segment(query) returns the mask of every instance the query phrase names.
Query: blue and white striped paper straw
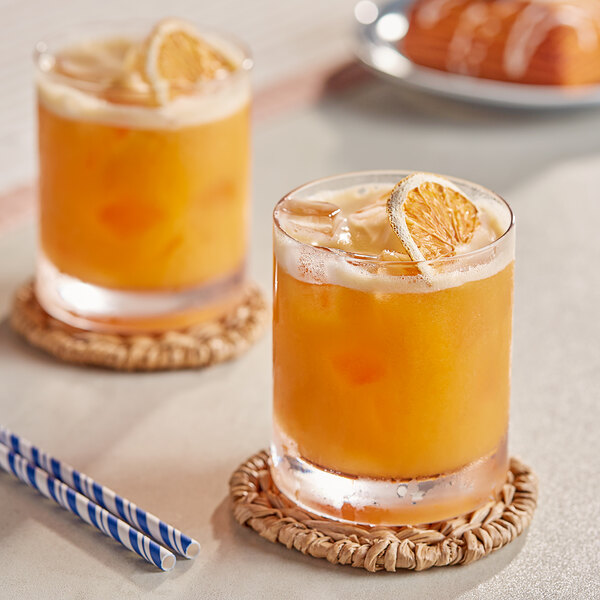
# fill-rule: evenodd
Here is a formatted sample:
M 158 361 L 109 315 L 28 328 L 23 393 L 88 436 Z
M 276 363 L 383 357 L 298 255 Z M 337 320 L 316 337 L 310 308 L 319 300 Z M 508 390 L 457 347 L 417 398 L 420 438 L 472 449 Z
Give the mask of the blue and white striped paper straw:
M 172 570 L 176 561 L 175 555 L 90 500 L 29 462 L 22 456 L 10 450 L 8 446 L 0 442 L 0 466 L 6 471 L 13 474 L 20 480 L 55 502 L 68 511 L 76 515 L 89 524 L 164 571 Z
M 85 474 L 77 471 L 72 467 L 50 456 L 32 444 L 27 440 L 13 433 L 5 427 L 0 424 L 0 441 L 35 465 L 74 489 L 113 514 L 118 516 L 130 525 L 141 531 L 185 558 L 193 558 L 199 554 L 200 544 L 196 541 L 170 525 L 162 521 L 154 515 L 143 510 L 133 503 L 122 497 L 112 490 L 101 485 Z

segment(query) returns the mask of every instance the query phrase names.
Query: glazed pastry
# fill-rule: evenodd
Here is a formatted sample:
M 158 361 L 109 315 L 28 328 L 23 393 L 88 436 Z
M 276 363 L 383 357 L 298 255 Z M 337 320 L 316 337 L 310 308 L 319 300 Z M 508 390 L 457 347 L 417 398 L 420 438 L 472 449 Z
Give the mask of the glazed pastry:
M 402 50 L 409 59 L 420 65 L 470 76 L 531 84 L 571 86 L 600 82 L 600 0 L 417 0 L 411 9 L 408 31 L 402 43 Z

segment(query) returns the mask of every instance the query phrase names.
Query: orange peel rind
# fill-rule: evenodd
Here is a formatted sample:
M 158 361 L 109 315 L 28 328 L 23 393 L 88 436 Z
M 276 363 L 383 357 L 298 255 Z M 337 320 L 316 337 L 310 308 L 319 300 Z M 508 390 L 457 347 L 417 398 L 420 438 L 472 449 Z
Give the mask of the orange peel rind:
M 143 75 L 151 87 L 159 104 L 163 105 L 167 103 L 178 88 L 184 88 L 201 81 L 207 81 L 221 78 L 236 68 L 226 56 L 203 39 L 194 26 L 183 20 L 171 18 L 160 21 L 151 33 L 144 45 L 142 60 Z
M 413 261 L 417 262 L 424 279 L 430 282 L 434 274 L 433 268 L 427 261 L 454 256 L 460 246 L 469 243 L 479 223 L 478 209 L 453 182 L 437 175 L 428 173 L 413 173 L 402 180 L 394 187 L 387 202 L 387 212 L 390 225 Z

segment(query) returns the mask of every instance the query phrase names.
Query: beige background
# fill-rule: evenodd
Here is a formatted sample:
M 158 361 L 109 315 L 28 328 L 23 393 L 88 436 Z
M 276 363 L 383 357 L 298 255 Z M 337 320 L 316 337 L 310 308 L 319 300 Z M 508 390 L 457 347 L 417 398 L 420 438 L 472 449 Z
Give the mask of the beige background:
M 540 503 L 530 530 L 511 546 L 470 567 L 439 569 L 424 573 L 370 574 L 302 556 L 270 543 L 235 524 L 228 511 L 227 479 L 237 464 L 268 442 L 270 427 L 270 347 L 269 336 L 238 361 L 202 372 L 127 375 L 63 365 L 28 347 L 10 332 L 5 320 L 0 326 L 0 421 L 149 510 L 195 536 L 204 546 L 195 562 L 180 561 L 172 573 L 163 574 L 5 474 L 0 474 L 0 598 L 215 598 L 328 598 L 599 599 L 597 524 L 600 516 L 599 457 L 600 319 L 600 246 L 599 241 L 600 111 L 533 114 L 477 108 L 397 91 L 387 84 L 374 82 L 303 109 L 262 122 L 255 131 L 254 214 L 251 273 L 268 291 L 271 274 L 270 209 L 281 194 L 309 178 L 360 168 L 409 168 L 449 173 L 478 181 L 502 193 L 513 206 L 517 216 L 517 268 L 511 437 L 511 451 L 533 465 L 541 479 Z M 0 319 L 5 317 L 13 289 L 33 271 L 34 238 L 31 224 L 0 235 Z

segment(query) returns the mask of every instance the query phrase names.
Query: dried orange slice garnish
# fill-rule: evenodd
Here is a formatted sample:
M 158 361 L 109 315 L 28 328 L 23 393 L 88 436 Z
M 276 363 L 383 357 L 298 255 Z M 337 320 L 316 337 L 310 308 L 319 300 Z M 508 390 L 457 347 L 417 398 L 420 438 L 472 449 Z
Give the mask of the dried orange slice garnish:
M 236 68 L 225 55 L 205 41 L 191 24 L 178 19 L 165 19 L 157 24 L 144 45 L 141 58 L 143 75 L 152 88 L 159 104 L 166 104 L 172 96 L 198 82 L 221 78 Z
M 388 218 L 392 228 L 413 261 L 426 261 L 455 255 L 460 246 L 469 243 L 479 223 L 478 211 L 475 205 L 451 182 L 436 175 L 425 173 L 414 173 L 400 181 L 393 189 L 387 203 Z M 424 275 L 431 275 L 431 269 L 424 265 L 421 270 Z

